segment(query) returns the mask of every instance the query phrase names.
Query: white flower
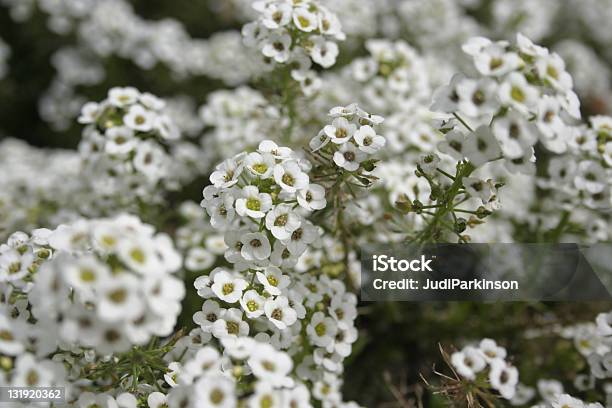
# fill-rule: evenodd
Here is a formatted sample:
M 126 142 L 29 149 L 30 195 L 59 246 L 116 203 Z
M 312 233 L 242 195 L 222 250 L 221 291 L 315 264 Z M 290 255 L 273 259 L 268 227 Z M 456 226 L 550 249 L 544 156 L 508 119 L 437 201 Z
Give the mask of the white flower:
M 465 80 L 464 74 L 455 74 L 448 85 L 440 87 L 434 91 L 432 99 L 431 111 L 438 112 L 452 113 L 458 110 L 459 95 L 458 94 L 458 85 Z
M 136 88 L 130 87 L 116 87 L 110 89 L 108 93 L 108 99 L 110 104 L 119 107 L 125 107 L 133 104 L 137 102 L 140 95 L 140 93 Z
M 290 57 L 291 36 L 289 34 L 285 33 L 272 32 L 267 38 L 263 40 L 262 52 L 265 56 L 273 59 L 279 63 L 283 63 L 288 61 Z
M 470 45 L 469 41 L 463 49 L 474 57 L 474 63 L 477 69 L 481 74 L 489 76 L 502 76 L 520 67 L 523 62 L 517 54 L 506 50 L 508 43 L 504 41 L 486 44 L 480 40 L 474 40 Z M 474 41 L 481 42 L 479 51 L 473 49 L 466 51 L 467 47 L 472 48 Z
M 574 178 L 574 184 L 577 189 L 586 191 L 589 193 L 594 194 L 601 193 L 606 187 L 607 183 L 605 170 L 598 162 L 585 160 L 579 163 L 576 174 Z
M 324 68 L 328 68 L 334 65 L 336 61 L 339 51 L 338 45 L 334 42 L 325 40 L 325 38 L 321 36 L 310 37 L 310 41 L 312 42 L 312 46 L 309 50 L 310 55 L 313 61 Z
M 549 138 L 553 138 L 565 131 L 566 126 L 560 116 L 560 112 L 561 106 L 559 100 L 553 97 L 544 94 L 538 102 L 537 109 L 537 119 L 536 124 L 538 128 L 542 133 L 544 135 Z
M 0 249 L 0 282 L 13 281 L 23 279 L 29 272 L 29 268 L 34 264 L 35 257 L 31 249 L 28 249 L 25 253 L 21 254 L 17 249 L 10 249 L 3 252 Z
M 17 335 L 19 330 L 19 325 L 14 323 L 13 321 L 3 314 L 0 314 L 0 352 L 1 352 L 10 356 L 15 356 L 20 354 L 24 351 L 25 347 L 19 340 Z
M 491 368 L 489 374 L 489 379 L 491 386 L 499 392 L 504 399 L 512 399 L 516 391 L 516 387 L 518 383 L 518 372 L 517 368 L 509 365 L 502 359 L 495 359 L 490 362 Z
M 339 327 L 336 336 L 332 351 L 329 346 L 327 352 L 335 352 L 343 358 L 345 358 L 349 356 L 352 350 L 352 344 L 356 341 L 358 337 L 358 333 L 356 328 L 352 327 Z
M 166 102 L 162 99 L 148 92 L 143 92 L 140 96 L 139 100 L 142 105 L 151 110 L 156 111 L 160 111 L 165 108 Z
M 271 246 L 269 240 L 263 233 L 257 232 L 253 233 L 249 233 L 245 234 L 239 239 L 242 244 L 241 253 L 242 257 L 248 261 L 267 259 L 271 253 Z
M 207 347 L 200 348 L 191 359 L 186 362 L 179 372 L 178 382 L 182 384 L 189 384 L 193 383 L 193 380 L 208 372 L 217 370 L 221 368 L 222 361 L 219 352 L 212 347 L 206 346 Z
M 166 156 L 162 148 L 158 145 L 151 141 L 148 140 L 138 144 L 136 149 L 136 153 L 133 159 L 134 168 L 144 175 L 151 181 L 157 181 L 164 173 L 166 162 Z
M 206 270 L 214 264 L 216 258 L 212 253 L 205 249 L 200 247 L 194 247 L 189 250 L 185 258 L 185 267 L 192 271 L 197 271 Z
M 304 173 L 296 161 L 291 160 L 275 165 L 274 170 L 274 178 L 277 184 L 280 185 L 282 189 L 290 193 L 294 193 L 298 190 L 300 190 L 308 186 L 309 182 L 308 174 Z
M 69 253 L 88 249 L 89 245 L 90 224 L 83 219 L 69 225 L 61 224 L 53 231 L 49 237 L 49 244 L 53 249 L 65 251 Z
M 169 405 L 167 405 L 167 396 L 161 392 L 155 391 L 148 395 L 147 400 L 147 404 L 149 408 L 164 408 Z
M 464 134 L 460 131 L 456 130 L 452 130 L 445 135 L 445 140 L 438 143 L 438 149 L 443 153 L 447 154 L 456 159 L 461 160 L 466 156 L 467 147 L 466 138 Z
M 491 40 L 485 37 L 476 36 L 468 39 L 461 47 L 463 51 L 467 54 L 471 56 L 475 56 L 483 52 L 488 45 L 493 44 Z
M 242 26 L 241 32 L 244 44 L 248 47 L 253 47 L 258 46 L 261 41 L 267 37 L 269 30 L 263 25 L 256 21 L 253 21 Z
M 285 353 L 277 350 L 269 344 L 259 343 L 253 351 L 248 361 L 249 367 L 253 370 L 253 374 L 259 379 L 275 387 L 292 386 L 294 381 L 288 376 L 293 367 L 293 360 Z
M 234 277 L 229 273 L 224 270 L 220 270 L 214 275 L 212 289 L 213 293 L 220 299 L 228 303 L 234 303 L 239 301 L 243 292 L 249 284 L 243 279 Z
M 598 135 L 594 130 L 584 126 L 567 126 L 563 123 L 561 123 L 558 129 L 559 134 L 555 134 L 551 137 L 559 137 L 560 139 L 564 139 L 571 148 L 577 151 L 592 152 L 597 150 L 598 142 Z
M 312 317 L 306 329 L 309 338 L 314 345 L 325 348 L 332 344 L 333 344 L 338 328 L 334 320 L 321 312 L 315 312 Z
M 499 103 L 497 100 L 497 86 L 496 82 L 488 78 L 483 78 L 479 80 L 464 79 L 459 82 L 456 87 L 456 91 L 459 101 L 457 105 L 460 112 L 472 118 L 494 114 L 499 109 Z
M 210 332 L 215 321 L 220 318 L 222 314 L 222 310 L 217 302 L 213 300 L 209 299 L 204 302 L 201 311 L 197 311 L 193 316 L 193 321 L 201 327 L 204 332 Z
M 282 271 L 277 267 L 269 267 L 264 270 L 264 273 L 260 272 L 256 273 L 257 280 L 264 286 L 264 290 L 270 294 L 274 296 L 280 295 L 282 292 L 282 290 L 289 286 L 290 282 L 290 278 L 282 273 Z
M 602 313 L 598 314 L 595 321 L 597 326 L 597 331 L 599 335 L 607 337 L 612 336 L 612 311 L 607 313 Z
M 269 193 L 260 193 L 257 187 L 249 185 L 244 187 L 242 190 L 242 197 L 237 199 L 235 204 L 237 213 L 242 216 L 248 216 L 252 218 L 259 219 L 265 217 L 266 213 L 272 206 L 272 199 Z
M 133 130 L 125 126 L 116 126 L 108 129 L 106 133 L 107 141 L 105 145 L 105 150 L 108 154 L 115 155 L 124 155 L 133 150 L 137 144 L 137 140 L 135 139 Z
M 264 314 L 264 307 L 263 307 L 265 300 L 257 291 L 251 289 L 245 292 L 240 300 L 240 304 L 243 309 L 248 317 L 254 319 Z
M 153 128 L 158 132 L 162 139 L 167 140 L 177 140 L 181 138 L 180 130 L 176 123 L 167 115 L 157 115 L 154 119 Z
M 287 147 L 280 147 L 274 142 L 270 140 L 264 140 L 259 143 L 258 149 L 258 153 L 269 153 L 273 155 L 277 159 L 284 160 L 290 158 L 292 154 L 292 150 Z
M 563 394 L 558 396 L 554 402 L 552 402 L 552 408 L 584 408 L 585 406 L 584 402 L 567 394 Z
M 128 239 L 122 240 L 118 246 L 118 257 L 127 267 L 143 275 L 148 274 L 153 274 L 158 273 L 160 264 L 155 248 L 150 240 L 147 239 L 143 238 Z
M 331 13 L 326 9 L 320 8 L 318 13 L 319 21 L 319 31 L 324 34 L 332 36 L 341 41 L 345 40 L 346 36 L 342 31 L 342 26 L 340 20 L 336 14 Z
M 265 221 L 266 228 L 271 232 L 274 237 L 280 240 L 285 240 L 289 238 L 292 232 L 296 230 L 301 225 L 301 219 L 289 205 L 280 204 L 266 214 Z
M 494 191 L 491 185 L 485 181 L 478 178 L 472 177 L 463 177 L 462 181 L 467 193 L 472 197 L 480 198 L 484 205 L 489 201 Z
M 268 153 L 261 154 L 256 152 L 252 152 L 247 155 L 244 161 L 245 167 L 254 175 L 263 179 L 270 177 L 272 174 L 275 163 L 274 157 Z
M 211 218 L 210 220 L 211 224 L 214 228 L 221 229 L 230 224 L 235 219 L 234 198 L 230 193 L 225 193 L 221 197 L 207 201 L 203 199 L 203 204 L 205 207 L 208 214 Z
M 330 109 L 328 115 L 334 118 L 341 117 L 348 117 L 352 116 L 356 114 L 359 108 L 357 103 L 353 103 L 347 106 L 336 106 Z
M 318 28 L 318 19 L 316 14 L 310 12 L 307 7 L 298 7 L 293 10 L 293 21 L 296 27 L 301 31 L 307 32 L 311 32 Z
M 336 165 L 348 171 L 355 171 L 360 168 L 360 163 L 364 161 L 367 157 L 366 153 L 361 150 L 351 143 L 346 143 L 341 145 L 338 151 L 335 152 L 333 156 L 333 160 Z
M 91 300 L 94 295 L 94 290 L 102 284 L 108 281 L 112 275 L 109 267 L 99 261 L 92 255 L 85 255 L 67 263 L 63 266 L 63 273 L 65 281 L 76 291 L 79 296 L 83 296 L 83 300 Z
M 301 255 L 306 249 L 308 245 L 312 243 L 317 239 L 319 235 L 317 229 L 313 225 L 306 221 L 304 221 L 296 230 L 292 232 L 291 237 L 287 240 L 283 241 L 289 251 L 290 252 L 295 255 Z
M 142 290 L 151 311 L 159 315 L 168 315 L 175 316 L 180 313 L 180 302 L 185 294 L 185 289 L 182 280 L 170 275 L 161 275 L 157 276 L 153 275 L 145 278 L 142 284 Z
M 80 115 L 77 119 L 78 123 L 84 124 L 88 124 L 96 122 L 101 112 L 100 104 L 93 102 L 87 102 L 82 106 L 81 110 Z
M 515 394 L 510 402 L 513 406 L 519 406 L 526 405 L 535 395 L 535 389 L 531 387 L 526 386 L 518 382 Z
M 136 277 L 127 273 L 123 273 L 119 275 L 104 283 L 100 289 L 100 299 L 97 307 L 99 316 L 103 319 L 109 322 L 115 322 L 120 320 L 133 319 L 139 318 L 144 308 L 143 300 L 139 292 L 140 282 Z
M 310 403 L 310 394 L 307 387 L 299 382 L 294 389 L 288 389 L 284 391 L 283 399 L 288 407 L 303 408 L 312 408 L 312 405 Z M 344 408 L 350 408 L 349 406 Z
M 275 408 L 279 408 L 283 407 L 281 399 L 283 395 L 280 390 L 275 390 L 271 384 L 265 381 L 258 381 L 255 386 L 255 391 L 249 398 L 247 408 L 259 408 L 264 407 Z
M 198 397 L 194 386 L 181 386 L 177 387 L 173 387 L 169 392 L 167 396 L 167 404 L 169 408 L 196 408 L 196 401 Z
M 421 170 L 426 174 L 431 176 L 435 174 L 440 162 L 439 156 L 434 153 L 429 154 L 420 156 L 418 163 Z
M 127 392 L 123 392 L 116 397 L 116 401 L 119 408 L 137 408 L 138 401 L 137 401 L 136 397 L 132 394 Z
M 239 337 L 248 335 L 249 331 L 249 324 L 242 320 L 242 312 L 240 309 L 232 308 L 225 311 L 212 325 L 212 333 L 216 338 L 233 337 Z
M 479 348 L 483 353 L 485 359 L 489 362 L 497 358 L 501 359 L 505 359 L 507 353 L 505 348 L 498 346 L 496 342 L 491 339 L 485 338 L 480 341 Z
M 527 55 L 535 57 L 539 57 L 548 55 L 549 51 L 545 48 L 537 45 L 533 43 L 530 39 L 521 33 L 517 33 L 516 39 L 520 52 Z
M 502 117 L 495 119 L 492 125 L 492 129 L 493 133 L 500 145 L 501 150 L 505 157 L 512 159 L 518 158 L 524 155 L 527 150 L 537 142 L 537 132 L 533 125 L 531 124 L 515 111 L 512 111 Z
M 381 136 L 376 134 L 375 130 L 369 125 L 364 125 L 359 128 L 355 133 L 354 138 L 358 145 L 360 150 L 368 154 L 373 154 L 382 148 L 385 144 L 385 138 Z
M 462 351 L 453 353 L 451 356 L 451 362 L 453 366 L 459 374 L 467 379 L 472 380 L 476 379 L 476 374 L 481 371 L 487 366 L 482 351 L 470 346 L 466 346 Z
M 289 304 L 289 300 L 283 296 L 278 296 L 274 299 L 268 299 L 264 305 L 264 310 L 267 317 L 279 330 L 283 330 L 292 325 L 297 321 L 297 313 Z
M 241 174 L 243 169 L 243 165 L 238 165 L 235 160 L 231 159 L 227 159 L 216 167 L 214 172 L 210 175 L 210 180 L 214 187 L 221 188 L 228 188 L 234 185 L 238 182 L 238 179 Z
M 368 58 L 357 58 L 350 64 L 352 76 L 357 82 L 365 82 L 372 78 L 377 72 L 379 67 L 377 62 L 375 60 Z
M 338 117 L 333 120 L 331 125 L 326 125 L 323 130 L 333 143 L 337 144 L 341 144 L 345 143 L 351 139 L 356 130 L 356 125 L 350 123 L 346 118 L 342 117 Z
M 250 337 L 227 337 L 220 340 L 224 348 L 224 353 L 231 357 L 232 359 L 243 360 L 247 359 L 252 353 L 254 348 L 258 344 L 257 340 Z
M 269 29 L 276 29 L 283 26 L 287 25 L 291 20 L 292 12 L 292 8 L 290 4 L 286 3 L 271 3 L 273 4 L 268 4 L 264 11 L 264 15 L 262 21 L 264 26 Z
M 299 205 L 303 208 L 310 211 L 323 209 L 326 205 L 325 193 L 325 189 L 321 186 L 316 184 L 309 184 L 306 188 L 302 189 L 297 192 L 297 200 Z
M 477 167 L 478 167 L 489 161 L 496 159 L 502 154 L 498 143 L 488 126 L 482 125 L 466 137 L 465 150 L 465 156 Z
M 195 396 L 198 406 L 207 407 L 233 408 L 237 406 L 235 387 L 234 382 L 228 377 L 221 375 L 208 375 L 201 378 L 195 385 Z
M 342 299 L 336 297 L 332 299 L 329 309 L 330 316 L 332 316 L 336 321 L 339 327 L 344 328 L 351 327 L 357 315 L 357 311 L 354 305 L 346 302 Z
M 502 104 L 510 106 L 524 114 L 528 114 L 535 106 L 538 100 L 538 90 L 528 83 L 524 75 L 519 73 L 513 72 L 506 77 L 499 87 L 498 95 Z
M 538 392 L 545 401 L 550 402 L 554 401 L 558 395 L 563 394 L 563 386 L 560 382 L 555 380 L 551 380 L 541 379 L 537 383 Z
M 270 259 L 271 264 L 278 267 L 287 268 L 291 268 L 295 266 L 298 260 L 297 256 L 292 254 L 281 241 L 276 241 L 274 244 L 273 250 L 271 254 Z
M 565 64 L 562 58 L 558 54 L 554 53 L 544 56 L 542 56 L 536 60 L 535 65 L 539 77 L 548 83 L 553 87 L 561 91 L 568 91 L 572 89 L 573 85 L 573 81 L 571 75 L 565 71 Z
M 325 129 L 321 129 L 318 134 L 318 135 L 312 138 L 309 143 L 309 146 L 312 151 L 315 152 L 321 149 L 327 145 L 331 140 L 327 135 L 325 132 Z
M 155 115 L 152 111 L 146 110 L 143 106 L 139 105 L 132 105 L 129 109 L 126 115 L 124 116 L 123 121 L 126 126 L 134 130 L 142 132 L 148 132 L 152 130 L 154 123 Z

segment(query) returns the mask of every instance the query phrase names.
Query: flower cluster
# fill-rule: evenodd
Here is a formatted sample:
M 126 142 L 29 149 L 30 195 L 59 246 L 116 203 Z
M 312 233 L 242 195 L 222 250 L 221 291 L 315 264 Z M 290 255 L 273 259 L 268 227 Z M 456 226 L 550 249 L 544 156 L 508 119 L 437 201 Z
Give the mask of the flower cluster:
M 376 133 L 375 126 L 380 124 L 384 120 L 381 116 L 369 114 L 355 104 L 344 107 L 340 106 L 330 109 L 329 116 L 333 118 L 331 124 L 325 126 L 309 143 L 311 149 L 321 163 L 330 162 L 347 172 L 360 174 L 364 172 L 371 172 L 374 168 L 374 163 L 370 157 L 376 153 L 385 145 L 386 139 Z
M 42 226 L 53 227 L 62 222 L 78 217 L 77 204 L 87 205 L 90 200 L 78 193 L 79 185 L 79 169 L 80 159 L 77 152 L 69 150 L 55 150 L 35 148 L 20 140 L 9 138 L 0 142 L 0 172 L 3 176 L 0 180 L 0 241 L 5 241 L 13 231 L 26 231 Z
M 505 348 L 498 346 L 494 340 L 488 339 L 483 339 L 478 346 L 467 346 L 451 355 L 451 361 L 452 365 L 458 374 L 464 379 L 478 383 L 483 382 L 483 378 L 488 379 L 488 385 L 495 390 L 504 398 L 510 400 L 515 394 L 518 381 L 518 370 L 512 366 L 505 360 L 507 353 Z
M 232 156 L 249 146 L 255 146 L 264 139 L 274 129 L 279 127 L 280 112 L 278 108 L 270 104 L 261 93 L 243 85 L 233 90 L 221 90 L 209 94 L 206 104 L 200 108 L 200 117 L 206 128 L 205 137 L 209 144 L 211 139 L 216 142 L 212 144 L 217 150 L 217 155 L 223 158 Z
M 218 406 L 234 406 L 238 401 L 256 406 L 267 403 L 281 406 L 294 402 L 301 406 L 311 406 L 312 400 L 319 400 L 326 406 L 342 405 L 341 384 L 342 360 L 350 354 L 352 343 L 357 339 L 357 332 L 353 325 L 356 314 L 356 296 L 346 292 L 341 282 L 324 277 L 319 278 L 290 272 L 284 274 L 275 266 L 257 271 L 240 273 L 218 268 L 196 280 L 195 285 L 200 295 L 207 299 L 193 318 L 200 328 L 185 345 L 179 343 L 176 354 L 183 358 L 179 361 L 172 361 L 169 365 L 172 375 L 165 380 L 172 387 L 166 396 L 156 395 L 168 401 L 182 399 L 216 402 Z M 196 348 L 187 344 L 192 341 L 206 346 Z
M 88 102 L 83 107 L 78 122 L 86 125 L 79 148 L 83 159 L 86 174 L 90 175 L 95 188 L 100 195 L 116 197 L 120 195 L 142 197 L 153 196 L 158 187 L 171 188 L 176 184 L 171 148 L 176 147 L 181 136 L 178 126 L 174 122 L 164 111 L 165 102 L 150 93 L 143 93 L 132 87 L 109 89 L 107 98 L 100 103 Z
M 572 89 L 572 79 L 565 69 L 565 64 L 558 55 L 532 43 L 528 38 L 518 34 L 516 45 L 503 41 L 494 42 L 482 37 L 474 37 L 463 46 L 463 50 L 473 58 L 474 65 L 480 76 L 474 79 L 458 74 L 454 76 L 450 84 L 439 89 L 434 96 L 433 110 L 454 114 L 458 121 L 452 121 L 444 126 L 447 141 L 440 150 L 460 159 L 467 157 L 476 167 L 503 156 L 510 171 L 533 173 L 535 159 L 533 146 L 539 141 L 549 150 L 555 153 L 562 153 L 567 151 L 572 122 L 580 118 L 579 101 Z M 462 125 L 469 129 L 476 128 L 476 132 L 465 134 Z
M 0 251 L 1 278 L 9 304 L 19 309 L 23 325 L 30 328 L 10 337 L 22 340 L 21 350 L 25 347 L 27 337 L 40 337 L 33 350 L 43 355 L 53 351 L 59 345 L 70 344 L 74 347 L 90 348 L 100 355 L 125 351 L 133 345 L 144 345 L 153 336 L 166 336 L 171 334 L 181 307 L 180 302 L 184 294 L 184 284 L 172 274 L 180 268 L 182 261 L 167 234 L 154 234 L 154 229 L 133 216 L 122 215 L 109 219 L 79 220 L 52 230 L 35 230 L 31 236 L 21 233 L 14 233 Z M 29 309 L 36 323 L 28 324 Z M 28 296 L 26 304 L 21 303 L 22 295 Z
M 209 178 L 213 185 L 205 187 L 202 205 L 210 216 L 212 227 L 226 230 L 225 241 L 229 248 L 225 254 L 226 259 L 240 270 L 256 267 L 291 265 L 319 235 L 318 230 L 299 213 L 298 208 L 308 211 L 317 210 L 325 207 L 325 190 L 319 185 L 310 183 L 308 172 L 310 165 L 308 161 L 298 158 L 291 149 L 277 146 L 273 141 L 265 140 L 260 143 L 256 152 L 239 154 L 219 164 Z
M 297 2 L 282 0 L 261 0 L 253 3 L 253 7 L 259 14 L 257 21 L 246 24 L 241 31 L 246 45 L 260 50 L 268 64 L 293 64 L 291 74 L 294 79 L 301 82 L 308 81 L 312 74 L 311 67 L 311 61 L 327 69 L 335 64 L 339 51 L 335 40 L 343 40 L 345 36 L 338 18 L 317 0 L 309 0 Z
M 415 49 L 404 41 L 399 40 L 394 42 L 387 40 L 368 40 L 365 45 L 370 55 L 364 58 L 355 59 L 350 66 L 350 75 L 355 81 L 366 84 L 363 89 L 363 100 L 368 102 L 368 107 L 380 112 L 390 113 L 396 110 L 408 110 L 415 107 L 417 101 L 423 101 L 430 98 L 429 81 L 425 63 Z
M 538 181 L 540 187 L 553 190 L 557 199 L 561 206 L 567 208 L 569 204 L 575 207 L 583 205 L 591 209 L 601 209 L 610 208 L 611 202 L 610 191 L 611 187 L 610 178 L 612 171 L 612 117 L 606 116 L 591 116 L 589 125 L 575 126 L 568 140 L 568 147 L 566 153 L 552 158 L 549 162 L 547 168 L 547 176 Z M 602 232 L 596 235 L 605 234 L 606 228 L 602 228 Z
M 600 313 L 596 318 L 594 323 L 586 323 L 573 325 L 569 327 L 565 327 L 561 332 L 561 336 L 572 340 L 577 350 L 587 361 L 590 368 L 590 373 L 586 376 L 599 380 L 607 380 L 612 378 L 612 370 L 609 362 L 612 357 L 612 312 Z M 585 389 L 594 388 L 594 380 L 592 381 L 586 381 L 585 384 L 591 383 L 590 386 L 580 388 Z
M 341 403 L 339 375 L 342 371 L 342 360 L 350 354 L 352 343 L 358 338 L 354 323 L 356 315 L 356 297 L 347 291 L 341 281 L 332 279 L 302 262 L 308 249 L 318 244 L 320 232 L 306 217 L 327 205 L 323 186 L 310 183 L 308 172 L 311 166 L 308 161 L 298 158 L 292 150 L 263 140 L 255 153 L 241 153 L 217 166 L 210 178 L 212 185 L 204 188 L 202 205 L 210 216 L 212 227 L 225 231 L 226 259 L 234 268 L 219 267 L 197 278 L 194 284 L 200 296 L 207 299 L 192 319 L 202 328 L 199 336 L 218 347 L 199 350 L 193 358 L 180 364 L 175 382 L 180 386 L 192 384 L 202 374 L 200 359 L 206 357 L 218 362 L 218 350 L 223 351 L 221 370 L 232 375 L 223 377 L 226 385 L 214 383 L 230 398 L 248 399 L 252 403 L 289 401 L 292 397 L 309 407 L 311 397 L 324 402 L 324 406 Z M 210 376 L 219 377 L 219 367 L 215 366 Z M 180 387 L 172 390 L 167 398 L 180 391 Z
M 531 407 L 535 408 L 562 408 L 566 407 L 571 408 L 603 408 L 603 404 L 596 402 L 589 403 L 576 398 L 565 392 L 562 383 L 556 380 L 550 379 L 541 379 L 537 381 L 536 389 L 531 387 L 521 386 L 517 391 L 515 398 L 511 401 L 513 405 L 524 405 L 536 396 L 536 390 L 541 400 Z

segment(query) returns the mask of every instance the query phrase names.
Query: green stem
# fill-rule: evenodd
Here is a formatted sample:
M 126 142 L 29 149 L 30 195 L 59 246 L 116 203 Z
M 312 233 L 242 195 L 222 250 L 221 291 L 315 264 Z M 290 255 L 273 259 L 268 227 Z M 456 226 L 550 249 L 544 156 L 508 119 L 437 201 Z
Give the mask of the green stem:
M 472 132 L 474 131 L 467 123 L 467 122 L 456 113 L 453 113 L 454 117 L 470 131 Z

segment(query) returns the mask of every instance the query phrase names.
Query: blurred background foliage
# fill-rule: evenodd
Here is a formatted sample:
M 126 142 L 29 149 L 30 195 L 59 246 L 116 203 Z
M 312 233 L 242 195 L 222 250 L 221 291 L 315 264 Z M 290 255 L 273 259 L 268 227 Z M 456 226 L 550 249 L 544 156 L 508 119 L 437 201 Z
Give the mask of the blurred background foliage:
M 50 61 L 51 56 L 60 48 L 75 43 L 74 35 L 58 35 L 47 28 L 47 15 L 36 8 L 28 22 L 17 23 L 12 20 L 7 8 L 0 7 L 0 38 L 10 45 L 12 56 L 9 60 L 9 73 L 0 83 L 0 137 L 16 137 L 40 147 L 77 148 L 82 127 L 75 122 L 67 131 L 54 131 L 40 116 L 38 105 L 40 97 L 49 87 L 56 72 Z M 92 100 L 103 100 L 109 88 L 116 86 L 131 86 L 151 92 L 161 97 L 180 94 L 189 94 L 199 105 L 205 102 L 207 93 L 223 87 L 223 83 L 206 77 L 191 76 L 186 78 L 176 78 L 165 66 L 158 64 L 150 70 L 143 70 L 130 61 L 116 56 L 112 56 L 102 60 L 106 74 L 104 80 L 97 85 L 76 87 L 79 92 Z M 143 18 L 153 20 L 173 18 L 181 22 L 188 33 L 194 38 L 207 38 L 212 34 L 223 30 L 240 29 L 240 24 L 213 12 L 206 1 L 175 0 L 171 2 L 140 0 L 132 0 L 133 10 Z

